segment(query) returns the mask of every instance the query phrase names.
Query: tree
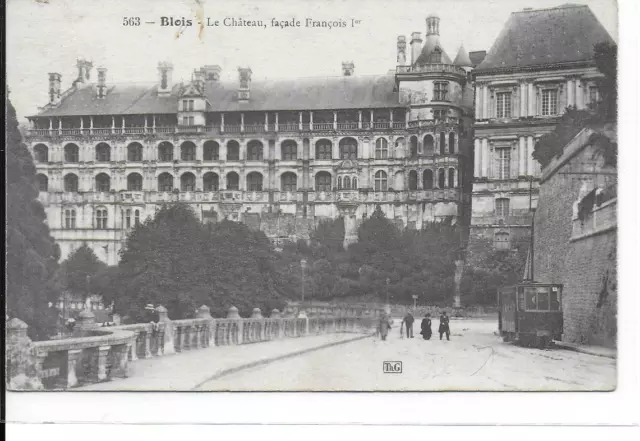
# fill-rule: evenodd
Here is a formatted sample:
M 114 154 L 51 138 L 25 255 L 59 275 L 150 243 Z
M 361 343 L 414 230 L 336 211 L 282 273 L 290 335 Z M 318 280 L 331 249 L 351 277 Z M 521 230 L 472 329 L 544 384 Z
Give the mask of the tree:
M 616 121 L 617 117 L 617 44 L 608 43 L 599 43 L 594 46 L 594 60 L 597 68 L 605 77 L 598 80 L 598 86 L 602 99 L 598 106 L 597 112 L 603 117 L 605 121 Z
M 7 99 L 6 130 L 6 220 L 6 254 L 7 258 L 6 271 L 7 315 L 19 318 L 29 324 L 29 334 L 32 339 L 46 339 L 54 329 L 56 317 L 52 317 L 48 304 L 56 302 L 59 294 L 52 285 L 51 280 L 56 270 L 59 256 L 59 249 L 51 235 L 46 224 L 46 216 L 43 206 L 38 200 L 38 191 L 35 178 L 36 170 L 30 153 L 22 140 L 14 107 Z
M 574 107 L 568 107 L 556 125 L 553 131 L 544 135 L 536 142 L 533 154 L 533 158 L 539 162 L 544 169 L 554 157 L 561 155 L 566 145 L 584 128 L 594 123 L 596 119 L 591 111 L 583 110 L 578 110 Z
M 70 292 L 74 294 L 80 294 L 84 300 L 91 294 L 96 292 L 93 288 L 96 276 L 107 268 L 106 264 L 99 260 L 91 248 L 85 243 L 72 253 L 69 256 L 60 266 L 62 289 Z

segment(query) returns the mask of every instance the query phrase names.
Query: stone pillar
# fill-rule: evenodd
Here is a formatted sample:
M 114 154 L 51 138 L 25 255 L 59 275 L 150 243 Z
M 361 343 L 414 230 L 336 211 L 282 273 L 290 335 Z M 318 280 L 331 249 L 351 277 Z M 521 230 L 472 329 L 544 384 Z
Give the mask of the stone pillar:
M 277 132 L 279 128 L 279 115 L 277 111 L 275 114 L 275 131 Z
M 483 99 L 482 104 L 483 108 L 482 115 L 482 119 L 488 119 L 489 117 L 489 95 L 488 84 L 484 84 L 483 89 Z
M 268 112 L 265 112 L 264 125 L 264 129 L 266 133 L 268 130 Z
M 138 351 L 138 345 L 139 331 L 134 331 L 134 340 L 131 347 L 130 348 L 129 359 L 130 361 L 134 361 L 138 360 L 137 349 Z
M 529 117 L 533 117 L 537 116 L 536 101 L 535 92 L 533 83 L 529 83 L 528 86 L 528 115 Z
M 233 319 L 237 325 L 237 334 L 235 340 L 232 335 L 230 340 L 237 342 L 237 344 L 243 344 L 243 323 L 242 319 L 239 315 L 238 310 L 235 306 L 231 306 L 228 310 L 227 319 Z
M 483 177 L 490 177 L 491 162 L 490 157 L 490 153 L 488 144 L 488 140 L 489 139 L 486 138 L 482 139 L 483 161 Z
M 97 328 L 95 321 L 95 316 L 89 309 L 85 309 L 79 313 L 78 318 L 73 330 L 73 337 L 79 337 L 86 336 L 88 332 Z
M 162 353 L 166 355 L 175 353 L 174 338 L 174 329 L 172 321 L 168 316 L 168 310 L 163 306 L 161 305 L 156 308 L 159 318 L 159 322 L 164 328 L 164 333 L 162 345 Z
M 358 112 L 358 129 L 362 129 L 362 112 L 360 109 Z
M 337 113 L 335 110 L 333 113 L 334 120 L 333 123 L 333 129 L 336 130 L 337 130 Z
M 42 360 L 39 361 L 34 357 L 32 341 L 27 335 L 28 325 L 24 322 L 16 318 L 13 318 L 6 323 L 6 377 L 7 385 L 9 389 L 20 390 L 42 390 L 43 386 L 40 379 L 42 363 L 47 354 L 45 352 L 44 357 L 35 356 Z
M 299 130 L 302 131 L 302 113 L 303 112 L 299 111 Z
M 309 114 L 310 122 L 309 128 L 312 132 L 313 128 L 313 111 L 309 111 Z
M 144 358 L 150 358 L 152 357 L 151 348 L 151 334 L 152 330 L 151 329 L 152 325 L 148 325 L 144 332 Z
M 300 335 L 305 336 L 309 334 L 309 319 L 307 316 L 305 311 L 300 311 L 298 315 L 298 318 L 304 319 L 304 322 L 301 329 L 298 330 L 299 334 Z M 297 324 L 297 321 L 294 322 Z
M 567 106 L 573 106 L 575 102 L 575 97 L 574 95 L 575 91 L 574 84 L 574 80 L 570 78 L 570 79 L 567 80 L 566 89 L 567 87 Z
M 478 137 L 474 141 L 474 177 L 480 177 L 481 175 L 481 161 L 482 157 L 481 152 L 481 141 Z M 421 178 L 420 181 L 422 181 Z
M 527 146 L 528 144 L 527 153 L 527 167 L 528 175 L 533 176 L 534 174 L 534 160 L 532 154 L 533 156 L 534 144 L 534 140 L 533 136 L 529 136 L 527 139 Z
M 481 119 L 481 106 L 480 108 L 481 101 L 480 97 L 481 93 L 481 83 L 477 83 L 475 89 L 475 118 L 477 119 Z
M 78 384 L 77 373 L 77 363 L 83 350 L 77 349 L 73 350 L 68 350 L 67 353 L 66 367 L 67 373 L 67 378 L 63 380 L 63 387 L 70 388 L 75 386 Z
M 337 139 L 334 138 L 332 141 L 332 159 L 335 160 L 340 159 L 339 144 L 337 140 Z
M 584 109 L 584 101 L 585 95 L 584 90 L 585 92 L 583 81 L 579 78 L 577 79 L 576 80 L 576 106 L 578 110 Z
M 518 176 L 526 176 L 527 172 L 527 165 L 526 152 L 525 137 L 519 137 L 519 144 L 518 153 L 519 163 Z
M 224 119 L 224 113 L 221 113 L 221 119 L 220 132 L 223 133 L 224 131 L 224 124 L 225 126 Z
M 520 86 L 519 92 L 520 106 L 520 117 L 524 117 L 528 116 L 527 111 L 527 85 L 525 82 L 521 82 L 519 86 Z
M 111 347 L 108 345 L 103 345 L 105 346 L 100 346 L 92 350 L 94 352 L 92 355 L 93 359 L 92 359 L 89 377 L 92 382 L 98 382 L 105 381 L 107 378 L 106 367 L 108 354 Z

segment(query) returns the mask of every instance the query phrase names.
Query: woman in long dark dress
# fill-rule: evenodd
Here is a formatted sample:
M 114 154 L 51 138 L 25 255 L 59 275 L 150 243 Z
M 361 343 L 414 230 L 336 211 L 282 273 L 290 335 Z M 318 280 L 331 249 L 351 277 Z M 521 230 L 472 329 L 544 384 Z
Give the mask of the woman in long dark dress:
M 421 336 L 422 334 L 424 340 L 428 340 L 430 339 L 432 334 L 430 314 L 427 313 L 423 319 L 421 323 Z

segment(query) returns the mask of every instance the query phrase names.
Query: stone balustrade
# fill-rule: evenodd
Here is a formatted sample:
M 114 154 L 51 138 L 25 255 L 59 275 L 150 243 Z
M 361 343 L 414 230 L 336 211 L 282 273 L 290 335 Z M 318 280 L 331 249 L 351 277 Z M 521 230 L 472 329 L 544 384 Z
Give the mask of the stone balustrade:
M 33 342 L 27 336 L 27 324 L 15 318 L 7 323 L 8 384 L 10 389 L 66 389 L 85 384 L 106 381 L 115 377 L 127 377 L 129 363 L 142 359 L 163 356 L 202 348 L 255 343 L 287 338 L 297 338 L 312 335 L 348 332 L 361 333 L 372 332 L 375 326 L 375 318 L 351 314 L 346 308 L 342 311 L 336 309 L 332 315 L 309 317 L 303 311 L 296 315 L 283 317 L 278 310 L 273 310 L 269 318 L 264 317 L 258 308 L 254 309 L 250 318 L 241 318 L 236 307 L 230 307 L 226 318 L 213 318 L 208 307 L 204 306 L 198 309 L 196 319 L 170 320 L 166 308 L 159 306 L 157 310 L 159 318 L 158 323 L 141 323 L 109 327 L 97 327 L 92 312 L 84 310 L 74 330 L 73 338 Z

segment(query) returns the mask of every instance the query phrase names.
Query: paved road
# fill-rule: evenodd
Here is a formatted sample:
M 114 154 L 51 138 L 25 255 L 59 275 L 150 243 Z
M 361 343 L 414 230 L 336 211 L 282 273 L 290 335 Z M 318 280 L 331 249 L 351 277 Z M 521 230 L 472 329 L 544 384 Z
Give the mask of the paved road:
M 317 351 L 301 356 L 234 373 L 203 384 L 199 390 L 263 390 L 267 391 L 326 390 L 372 391 L 507 390 L 613 390 L 616 382 L 615 360 L 561 349 L 542 350 L 518 347 L 504 342 L 495 333 L 497 326 L 494 320 L 451 320 L 452 341 L 440 341 L 436 332 L 430 341 L 424 341 L 419 334 L 419 322 L 415 323 L 414 339 L 401 338 L 397 321 L 387 341 L 371 338 Z M 383 373 L 383 361 L 402 361 L 402 373 Z M 433 330 L 437 331 L 438 321 L 434 319 Z

